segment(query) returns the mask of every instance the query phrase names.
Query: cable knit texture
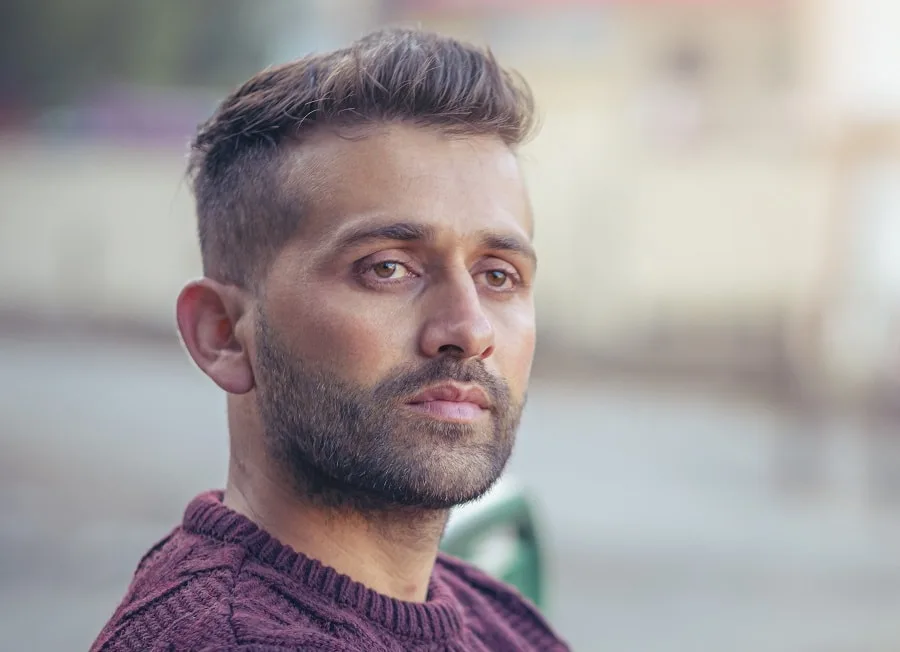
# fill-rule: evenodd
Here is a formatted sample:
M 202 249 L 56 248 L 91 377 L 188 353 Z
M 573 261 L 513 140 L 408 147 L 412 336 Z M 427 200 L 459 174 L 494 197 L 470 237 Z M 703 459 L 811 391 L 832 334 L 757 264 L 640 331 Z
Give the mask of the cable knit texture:
M 427 651 L 431 652 L 530 651 L 549 652 L 567 650 L 535 608 L 517 592 L 459 560 L 440 554 L 430 582 L 427 602 L 415 603 L 396 600 L 371 590 L 328 567 L 285 546 L 248 519 L 222 505 L 222 492 L 212 492 L 196 497 L 187 508 L 182 525 L 157 544 L 142 558 L 125 598 L 91 649 L 96 652 L 228 651 L 259 652 L 306 650 L 325 652 Z

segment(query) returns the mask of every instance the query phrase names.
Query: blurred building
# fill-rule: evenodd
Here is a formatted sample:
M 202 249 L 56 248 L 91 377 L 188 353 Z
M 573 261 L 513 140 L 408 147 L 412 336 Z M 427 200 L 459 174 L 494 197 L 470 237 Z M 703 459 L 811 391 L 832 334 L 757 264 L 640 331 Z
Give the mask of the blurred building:
M 272 2 L 266 26 L 266 58 L 274 62 L 345 42 L 378 23 L 418 24 L 491 45 L 503 61 L 518 69 L 534 87 L 543 116 L 543 132 L 523 153 L 538 217 L 537 239 L 542 259 L 538 296 L 544 356 L 586 359 L 601 367 L 721 374 L 778 380 L 827 392 L 884 377 L 896 343 L 900 232 L 894 207 L 900 202 L 900 78 L 896 67 L 900 46 L 890 26 L 900 24 L 900 10 L 889 0 L 528 0 L 399 0 L 365 3 L 342 0 L 304 3 Z M 0 151 L 0 189 L 5 203 L 0 225 L 0 305 L 7 311 L 61 319 L 85 318 L 122 321 L 172 330 L 172 299 L 185 277 L 199 273 L 190 196 L 183 177 L 185 145 L 192 127 L 213 106 L 208 92 L 180 91 L 171 95 L 138 93 L 136 104 L 174 122 L 166 137 L 60 137 L 33 130 L 5 136 Z
M 427 24 L 489 42 L 523 72 L 536 89 L 545 117 L 542 135 L 527 152 L 537 212 L 541 220 L 538 236 L 545 261 L 541 273 L 545 342 L 592 351 L 607 363 L 686 366 L 774 365 L 788 314 L 815 291 L 826 247 L 829 161 L 813 134 L 804 129 L 801 101 L 803 21 L 795 7 L 783 2 L 631 2 L 531 2 L 531 8 L 510 16 L 509 3 L 433 3 L 417 17 Z

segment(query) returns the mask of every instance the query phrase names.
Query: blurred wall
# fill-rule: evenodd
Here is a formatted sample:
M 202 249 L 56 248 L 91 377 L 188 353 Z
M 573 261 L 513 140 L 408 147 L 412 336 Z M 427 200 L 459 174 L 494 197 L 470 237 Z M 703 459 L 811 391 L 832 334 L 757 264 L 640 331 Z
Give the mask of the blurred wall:
M 542 257 L 538 296 L 543 347 L 618 364 L 713 366 L 769 372 L 778 366 L 799 367 L 809 377 L 824 368 L 843 374 L 848 365 L 824 363 L 840 329 L 827 330 L 864 291 L 846 289 L 852 263 L 856 231 L 849 227 L 847 199 L 860 158 L 857 133 L 872 129 L 859 107 L 872 105 L 864 89 L 881 88 L 876 80 L 853 93 L 853 66 L 866 68 L 853 46 L 869 28 L 839 19 L 848 6 L 830 0 L 830 14 L 810 0 L 757 2 L 633 2 L 530 4 L 516 11 L 503 3 L 369 3 L 367 11 L 353 12 L 356 2 L 305 5 L 315 36 L 289 3 L 279 3 L 282 28 L 268 49 L 274 61 L 301 55 L 310 47 L 332 47 L 381 22 L 417 24 L 490 44 L 504 62 L 522 72 L 535 90 L 543 118 L 543 131 L 522 153 L 538 217 L 537 242 Z M 62 142 L 21 134 L 2 140 L 0 163 L 4 217 L 0 224 L 0 307 L 58 317 L 80 315 L 152 324 L 171 330 L 173 298 L 185 278 L 199 273 L 190 196 L 183 178 L 185 138 L 165 143 L 77 139 Z M 891 122 L 892 110 L 879 112 L 879 125 Z M 884 50 L 868 48 L 876 60 Z
M 174 299 L 185 280 L 201 272 L 194 231 L 193 205 L 184 174 L 185 157 L 180 143 L 165 147 L 99 141 L 62 143 L 27 137 L 6 138 L 0 145 L 0 194 L 3 198 L 3 217 L 0 221 L 0 305 L 7 311 L 23 312 L 60 320 L 84 318 L 127 322 L 170 330 L 174 329 Z

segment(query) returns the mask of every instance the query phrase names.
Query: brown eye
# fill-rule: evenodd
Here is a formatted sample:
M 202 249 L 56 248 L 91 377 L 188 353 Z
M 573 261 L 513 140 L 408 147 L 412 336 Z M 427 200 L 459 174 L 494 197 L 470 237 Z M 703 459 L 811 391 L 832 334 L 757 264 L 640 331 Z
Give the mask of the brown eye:
M 383 280 L 400 280 L 414 275 L 407 265 L 398 261 L 390 260 L 385 260 L 368 266 L 366 270 L 366 274 L 372 274 L 377 278 Z
M 372 269 L 377 277 L 382 278 L 392 278 L 400 266 L 397 262 L 391 261 L 385 261 L 375 264 Z
M 486 280 L 489 286 L 500 288 L 504 286 L 510 278 L 507 273 L 500 270 L 493 270 L 486 273 Z

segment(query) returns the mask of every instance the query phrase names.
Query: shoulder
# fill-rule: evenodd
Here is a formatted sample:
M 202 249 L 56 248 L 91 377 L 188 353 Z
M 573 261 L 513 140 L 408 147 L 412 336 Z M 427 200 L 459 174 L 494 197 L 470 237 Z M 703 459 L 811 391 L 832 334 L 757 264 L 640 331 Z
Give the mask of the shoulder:
M 185 601 L 181 593 L 173 593 L 169 598 L 161 600 L 141 610 L 125 613 L 110 621 L 92 647 L 92 652 L 128 652 L 149 651 L 153 652 L 226 648 L 237 644 L 230 621 L 229 607 L 219 603 L 202 609 L 192 608 L 183 611 L 180 604 Z
M 537 618 L 542 619 L 536 607 L 515 588 L 487 574 L 471 564 L 452 556 L 440 553 L 437 560 L 437 570 L 441 577 L 449 581 L 451 588 L 464 586 L 467 593 L 472 591 L 494 603 L 498 603 Z
M 349 652 L 356 649 L 326 633 L 303 611 L 302 604 L 288 609 L 264 577 L 265 573 L 243 547 L 208 540 L 178 530 L 155 546 L 141 561 L 126 596 L 92 647 L 92 652 L 163 652 L 196 651 L 270 652 L 299 649 L 323 652 Z
M 240 552 L 228 546 L 213 546 L 178 529 L 150 549 L 140 562 L 124 598 L 94 644 L 91 650 L 116 652 L 133 650 L 178 649 L 178 640 L 188 641 L 198 650 L 200 644 L 223 645 L 236 642 L 230 625 L 232 596 L 237 572 L 243 564 Z M 203 638 L 195 640 L 195 632 L 205 633 Z
M 218 598 L 211 596 L 210 604 L 201 609 L 193 599 L 174 594 L 169 599 L 157 605 L 153 609 L 124 617 L 103 633 L 91 652 L 286 652 L 300 649 L 312 652 L 361 652 L 361 648 L 351 646 L 307 624 L 299 623 L 286 627 L 255 610 L 249 612 L 236 605 L 231 597 Z
M 511 629 L 520 633 L 535 644 L 536 648 L 546 650 L 567 649 L 547 621 L 534 604 L 513 587 L 490 576 L 472 565 L 454 557 L 440 553 L 437 562 L 436 571 L 440 580 L 444 581 L 475 619 L 502 618 Z

